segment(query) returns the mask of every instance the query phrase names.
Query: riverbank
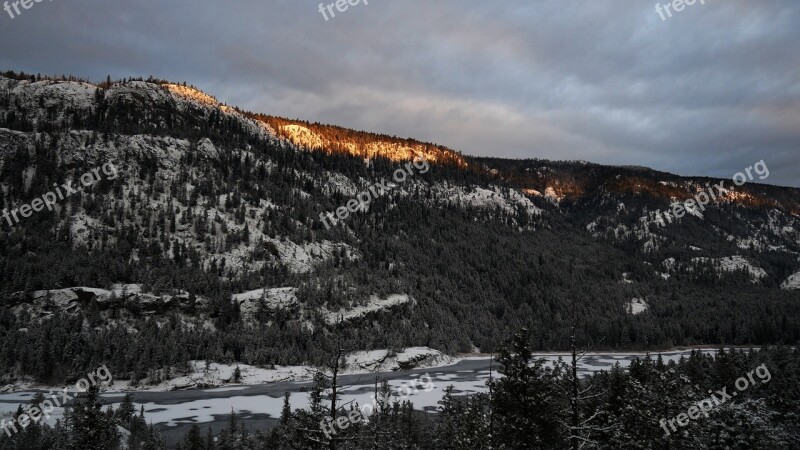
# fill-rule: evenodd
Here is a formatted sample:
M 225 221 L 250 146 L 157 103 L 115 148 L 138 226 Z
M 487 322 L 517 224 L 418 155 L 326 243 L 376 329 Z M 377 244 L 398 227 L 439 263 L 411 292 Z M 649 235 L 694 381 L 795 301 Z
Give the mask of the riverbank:
M 169 380 L 151 383 L 146 379 L 134 384 L 129 380 L 116 380 L 103 391 L 109 393 L 138 392 L 167 392 L 187 390 L 250 386 L 284 382 L 306 382 L 312 380 L 315 373 L 322 369 L 310 366 L 277 366 L 270 368 L 257 367 L 244 364 L 226 364 L 212 363 L 200 360 L 189 362 L 190 370 L 185 373 L 172 371 L 178 375 Z M 418 369 L 442 370 L 465 361 L 484 361 L 487 370 L 496 354 L 460 354 L 456 356 L 448 356 L 437 350 L 425 347 L 413 347 L 397 353 L 392 353 L 387 350 L 359 351 L 346 355 L 345 364 L 340 370 L 340 375 L 354 375 L 397 372 Z M 704 346 L 697 346 L 658 351 L 591 352 L 586 354 L 581 365 L 586 370 L 597 366 L 610 368 L 607 364 L 627 361 L 635 357 L 661 354 L 665 360 L 678 359 L 681 354 L 687 354 L 693 350 L 715 353 L 719 348 Z M 34 391 L 64 390 L 65 385 L 55 386 L 25 380 L 0 386 L 0 394 Z M 561 358 L 568 362 L 571 356 L 569 352 L 540 352 L 532 354 L 534 358 L 543 358 L 551 364 Z M 728 348 L 757 349 L 759 347 L 724 347 Z M 495 371 L 498 367 L 496 361 L 493 365 Z

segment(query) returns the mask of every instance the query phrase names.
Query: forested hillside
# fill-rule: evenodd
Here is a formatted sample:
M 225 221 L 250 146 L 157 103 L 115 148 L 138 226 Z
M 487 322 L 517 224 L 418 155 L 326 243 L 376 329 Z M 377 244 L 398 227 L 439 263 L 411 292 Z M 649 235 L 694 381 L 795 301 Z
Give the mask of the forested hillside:
M 4 219 L 0 231 L 0 374 L 6 383 L 25 377 L 54 383 L 106 362 L 117 378 L 154 382 L 198 359 L 265 366 L 321 363 L 334 350 L 328 336 L 335 332 L 348 349 L 399 349 L 422 345 L 448 353 L 497 351 L 502 340 L 523 326 L 531 330 L 529 346 L 535 350 L 565 349 L 570 344 L 569 326 L 578 325 L 578 341 L 597 349 L 654 349 L 703 344 L 748 345 L 795 344 L 800 336 L 799 190 L 748 183 L 739 197 L 720 199 L 704 211 L 661 227 L 649 215 L 714 180 L 684 178 L 640 168 L 608 167 L 581 162 L 515 161 L 469 157 L 432 144 L 259 115 L 227 106 L 190 86 L 152 79 L 91 82 L 7 73 L 0 80 L 0 209 L 12 210 L 109 163 L 119 172 L 17 223 Z M 382 180 L 393 187 L 329 230 L 319 219 Z M 396 183 L 394 172 L 412 158 L 425 158 L 431 169 Z M 290 125 L 304 126 L 304 142 L 285 130 Z

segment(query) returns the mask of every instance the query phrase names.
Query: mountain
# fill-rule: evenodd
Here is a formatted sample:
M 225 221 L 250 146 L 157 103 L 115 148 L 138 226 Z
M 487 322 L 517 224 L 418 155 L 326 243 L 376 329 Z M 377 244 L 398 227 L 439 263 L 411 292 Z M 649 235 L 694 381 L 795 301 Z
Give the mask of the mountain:
M 700 344 L 794 344 L 800 337 L 800 190 L 750 182 L 718 196 L 702 209 L 685 201 L 725 180 L 674 175 L 639 167 L 604 166 L 580 161 L 516 160 L 467 156 L 441 145 L 242 111 L 188 85 L 153 79 L 96 83 L 75 79 L 54 79 L 7 72 L 0 79 L 0 207 L 5 213 L 0 231 L 0 292 L 2 311 L 0 366 L 4 380 L 25 375 L 54 381 L 101 360 L 116 374 L 153 381 L 197 359 L 258 365 L 320 363 L 338 342 L 353 350 L 428 347 L 448 353 L 496 350 L 504 338 L 524 326 L 530 330 L 533 350 L 566 349 L 572 323 L 580 330 L 578 338 L 597 349 L 651 349 Z M 671 211 L 673 201 L 684 206 L 684 217 L 659 221 L 658 211 Z M 81 188 L 71 194 L 64 185 Z

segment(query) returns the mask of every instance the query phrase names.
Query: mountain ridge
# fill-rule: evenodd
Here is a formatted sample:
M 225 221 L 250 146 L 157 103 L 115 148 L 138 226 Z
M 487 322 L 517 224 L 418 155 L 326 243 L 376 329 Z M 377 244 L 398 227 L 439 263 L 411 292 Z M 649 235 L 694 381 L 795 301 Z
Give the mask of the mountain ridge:
M 74 345 L 87 341 L 148 349 L 115 359 L 114 371 L 142 380 L 151 371 L 165 377 L 170 366 L 198 358 L 255 365 L 319 363 L 329 356 L 334 335 L 351 349 L 429 347 L 447 353 L 495 350 L 507 335 L 523 327 L 534 330 L 531 344 L 535 350 L 564 350 L 570 341 L 569 330 L 575 319 L 581 324 L 580 340 L 604 349 L 651 349 L 704 344 L 764 345 L 796 342 L 800 334 L 796 273 L 800 273 L 799 190 L 753 184 L 740 189 L 756 200 L 711 203 L 704 212 L 659 227 L 652 215 L 714 180 L 575 161 L 517 160 L 467 156 L 441 146 L 317 124 L 323 148 L 305 148 L 274 129 L 281 122 L 221 104 L 214 97 L 174 82 L 135 80 L 102 84 L 3 77 L 0 85 L 0 208 L 15 208 L 101 164 L 112 163 L 121 171 L 117 179 L 99 184 L 15 226 L 0 224 L 0 306 L 7 321 L 0 329 L 7 345 L 0 358 L 5 377 L 34 374 L 44 380 L 72 366 L 69 354 L 48 369 L 20 363 L 41 356 L 47 336 L 57 333 Z M 346 205 L 361 192 L 382 181 L 394 187 L 329 230 L 317 218 Z M 404 159 L 427 155 L 431 152 L 431 169 L 399 183 L 392 178 Z M 97 344 L 89 354 L 103 354 L 106 344 Z M 336 132 L 343 141 L 330 145 Z M 119 286 L 135 286 L 118 295 Z M 366 151 L 374 142 L 389 142 Z

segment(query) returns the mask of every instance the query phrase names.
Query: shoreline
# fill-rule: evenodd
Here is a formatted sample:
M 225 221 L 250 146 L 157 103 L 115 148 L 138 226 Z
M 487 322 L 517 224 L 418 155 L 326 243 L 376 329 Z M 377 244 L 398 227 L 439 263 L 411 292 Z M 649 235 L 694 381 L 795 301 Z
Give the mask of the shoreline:
M 132 387 L 129 380 L 116 380 L 113 384 L 102 391 L 102 395 L 119 395 L 127 393 L 151 393 L 221 389 L 233 390 L 276 383 L 303 383 L 311 381 L 314 373 L 321 369 L 309 366 L 278 366 L 274 369 L 266 369 L 240 364 L 225 365 L 212 363 L 216 368 L 217 377 L 205 378 L 193 382 L 188 380 L 182 386 L 178 384 L 182 379 L 198 375 L 197 370 L 188 376 L 179 376 L 158 385 L 143 385 Z M 344 369 L 340 370 L 340 375 L 363 375 L 393 372 L 398 373 L 417 371 L 440 371 L 456 366 L 463 361 L 488 361 L 497 357 L 499 353 L 462 353 L 452 357 L 444 355 L 432 364 L 400 369 L 394 368 L 390 370 Z M 759 350 L 762 346 L 731 346 L 721 347 L 699 346 L 679 347 L 666 350 L 616 351 L 594 351 L 585 353 L 583 357 L 620 358 L 643 357 L 647 355 L 672 355 L 690 352 L 694 350 L 705 352 L 718 352 L 720 348 L 742 350 Z M 46 385 L 28 381 L 21 381 L 0 387 L 0 396 L 5 395 L 33 392 L 61 391 L 66 387 L 69 392 L 77 391 L 72 384 Z M 233 367 L 244 368 L 243 373 L 248 370 L 253 372 L 251 376 L 258 379 L 253 382 L 233 383 L 223 375 L 225 370 L 233 371 Z M 569 351 L 532 352 L 533 359 L 560 357 L 568 358 L 572 355 Z M 201 366 L 205 361 L 192 361 L 190 365 Z

